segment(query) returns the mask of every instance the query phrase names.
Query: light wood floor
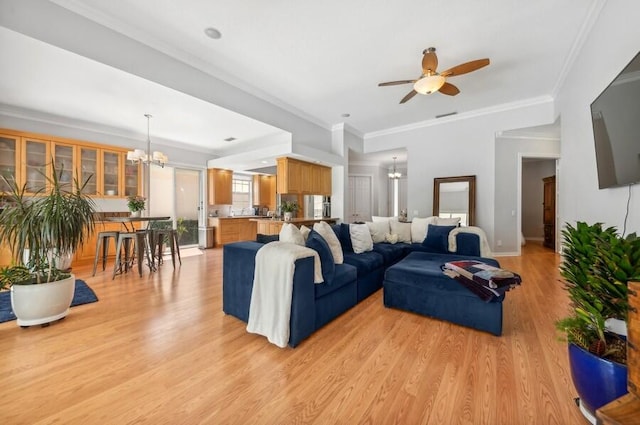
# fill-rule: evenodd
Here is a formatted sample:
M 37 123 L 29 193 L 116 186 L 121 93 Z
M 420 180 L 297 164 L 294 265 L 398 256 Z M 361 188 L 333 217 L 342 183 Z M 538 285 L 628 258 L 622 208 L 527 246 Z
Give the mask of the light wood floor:
M 91 277 L 89 267 L 76 268 L 77 276 L 86 280 L 101 300 L 96 303 L 72 308 L 67 318 L 48 327 L 18 328 L 14 322 L 0 324 L 0 424 L 274 424 L 297 423 L 336 424 L 586 424 L 573 402 L 575 394 L 568 369 L 565 343 L 558 341 L 553 322 L 566 311 L 567 300 L 559 282 L 557 255 L 537 245 L 527 244 L 522 257 L 499 258 L 502 265 L 523 275 L 523 285 L 508 294 L 504 304 L 504 336 L 498 337 L 409 313 L 383 308 L 381 290 L 314 334 L 295 349 L 281 349 L 268 343 L 265 338 L 246 333 L 244 323 L 221 312 L 221 249 L 207 250 L 205 255 L 184 258 L 182 267 L 174 272 L 168 263 L 159 272 L 139 278 L 134 274 L 119 276 L 112 281 L 108 272 Z

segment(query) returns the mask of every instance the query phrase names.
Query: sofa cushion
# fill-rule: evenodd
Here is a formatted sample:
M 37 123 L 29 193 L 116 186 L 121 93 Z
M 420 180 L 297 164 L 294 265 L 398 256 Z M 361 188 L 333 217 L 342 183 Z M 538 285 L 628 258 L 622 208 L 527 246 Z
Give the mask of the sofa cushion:
M 373 242 L 369 231 L 369 227 L 365 224 L 353 224 L 349 226 L 351 240 L 353 248 L 353 253 L 358 254 L 370 251 L 373 249 Z
M 279 235 L 267 235 L 258 233 L 256 237 L 256 242 L 264 244 L 275 241 L 279 241 Z
M 396 221 L 398 220 L 398 216 L 392 216 L 388 217 L 380 216 L 372 216 L 372 222 L 383 222 Z
M 448 253 L 448 238 L 449 232 L 457 226 L 442 226 L 430 224 L 429 223 L 426 237 L 423 242 L 422 245 L 428 249 L 432 252 L 441 253 Z
M 411 228 L 411 238 L 413 243 L 422 243 L 426 236 L 429 223 L 430 224 L 435 224 L 436 216 L 431 216 L 433 217 L 421 218 L 417 217 L 412 219 Z
M 411 223 L 407 223 L 396 221 L 391 221 L 389 222 L 391 230 L 391 233 L 398 235 L 398 242 L 408 243 L 412 243 L 411 228 Z
M 302 234 L 298 227 L 290 223 L 284 223 L 279 233 L 279 240 L 283 242 L 287 242 L 297 244 L 295 245 L 305 246 L 305 239 Z
M 377 222 L 368 222 L 364 223 L 368 226 L 370 232 L 373 243 L 380 243 L 385 241 L 385 235 L 390 233 L 390 228 L 389 221 L 381 221 Z
M 362 276 L 376 269 L 384 266 L 384 258 L 380 253 L 373 251 L 369 251 L 357 254 L 353 253 L 345 254 L 345 263 L 355 266 L 357 269 L 358 276 Z
M 320 259 L 323 279 L 325 284 L 331 285 L 335 272 L 335 263 L 330 248 L 322 236 L 313 230 L 310 233 L 306 243 L 306 246 L 318 252 Z
M 385 267 L 393 264 L 405 256 L 407 249 L 408 245 L 404 243 L 391 244 L 387 243 L 382 243 L 378 244 L 374 244 L 373 251 L 378 253 L 382 255 L 384 261 Z
M 343 264 L 343 254 L 341 245 L 335 233 L 329 224 L 325 222 L 321 221 L 313 225 L 313 230 L 320 234 L 327 243 L 332 253 L 335 264 Z
M 322 284 L 315 285 L 315 297 L 318 298 L 323 296 L 347 284 L 354 284 L 357 278 L 357 268 L 348 264 L 342 264 L 340 265 L 335 265 L 335 272 L 332 283 L 330 285 Z

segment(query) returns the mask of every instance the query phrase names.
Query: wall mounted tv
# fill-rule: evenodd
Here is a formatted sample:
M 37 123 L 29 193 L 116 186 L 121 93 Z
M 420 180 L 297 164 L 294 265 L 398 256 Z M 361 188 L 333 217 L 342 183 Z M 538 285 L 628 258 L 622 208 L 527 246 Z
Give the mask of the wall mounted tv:
M 591 103 L 591 111 L 595 145 L 599 189 L 628 185 L 640 182 L 640 54 L 639 52 L 602 93 Z

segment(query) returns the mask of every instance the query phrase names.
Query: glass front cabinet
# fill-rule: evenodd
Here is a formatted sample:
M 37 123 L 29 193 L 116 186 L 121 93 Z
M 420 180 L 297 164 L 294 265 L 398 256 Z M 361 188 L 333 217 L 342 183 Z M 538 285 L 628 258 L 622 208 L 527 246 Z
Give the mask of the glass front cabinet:
M 0 175 L 5 177 L 9 182 L 15 181 L 19 187 L 26 185 L 27 196 L 36 194 L 48 187 L 48 178 L 52 178 L 52 160 L 55 165 L 58 180 L 62 183 L 68 183 L 68 190 L 74 189 L 73 182 L 77 179 L 80 186 L 84 185 L 83 193 L 91 196 L 109 198 L 123 198 L 127 196 L 141 194 L 141 166 L 126 160 L 127 149 L 111 146 L 65 139 L 45 135 L 33 137 L 28 133 L 0 128 Z M 9 185 L 0 177 L 0 193 L 10 190 Z
M 15 136 L 0 134 L 0 192 L 11 190 L 7 182 L 17 181 L 18 177 L 18 166 L 20 159 L 19 152 L 20 142 L 20 138 Z

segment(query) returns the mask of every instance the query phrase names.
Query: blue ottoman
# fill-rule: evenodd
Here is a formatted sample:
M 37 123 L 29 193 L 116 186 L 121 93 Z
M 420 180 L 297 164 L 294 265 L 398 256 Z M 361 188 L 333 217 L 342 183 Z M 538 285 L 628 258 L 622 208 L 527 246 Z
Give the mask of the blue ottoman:
M 498 261 L 488 258 L 418 252 L 413 252 L 396 264 L 386 270 L 383 285 L 384 306 L 404 310 L 484 331 L 500 336 L 502 332 L 502 303 L 504 295 L 490 302 L 486 302 L 455 280 L 442 273 L 441 266 L 450 261 L 475 259 L 494 266 L 499 267 Z

